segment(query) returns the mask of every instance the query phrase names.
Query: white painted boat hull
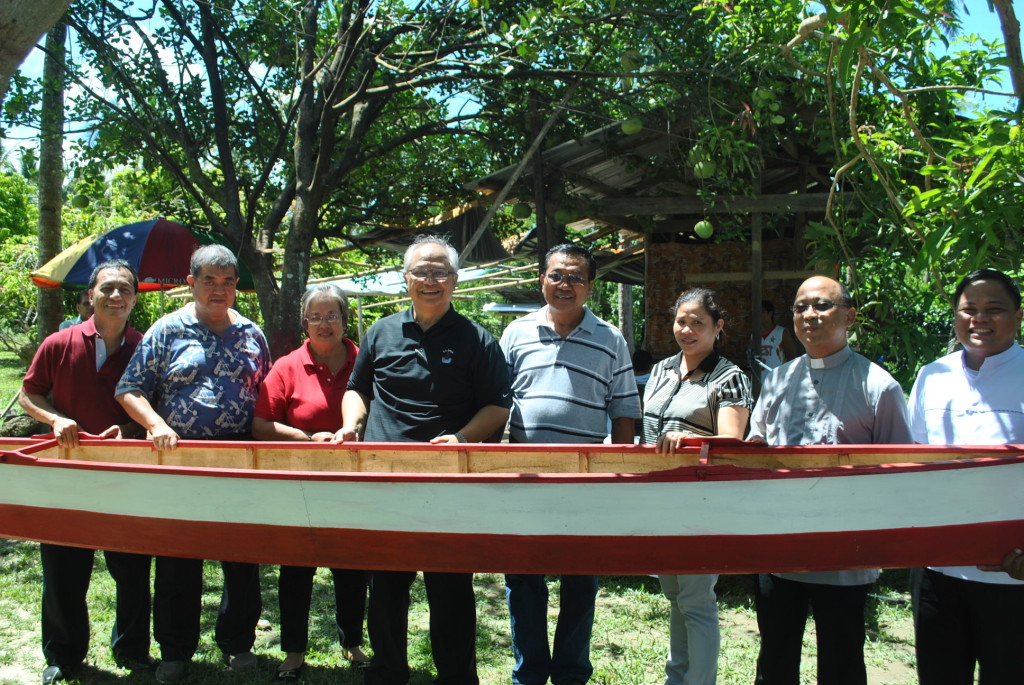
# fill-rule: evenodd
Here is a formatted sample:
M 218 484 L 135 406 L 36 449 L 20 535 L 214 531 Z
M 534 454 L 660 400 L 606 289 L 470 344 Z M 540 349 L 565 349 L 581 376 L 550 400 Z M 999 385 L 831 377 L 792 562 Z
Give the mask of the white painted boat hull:
M 0 536 L 130 552 L 226 560 L 355 568 L 536 573 L 735 573 L 994 563 L 1024 538 L 1024 456 L 921 464 L 845 466 L 814 469 L 755 469 L 726 465 L 700 465 L 642 474 L 504 474 L 332 473 L 179 467 L 48 459 L 7 452 L 0 459 Z

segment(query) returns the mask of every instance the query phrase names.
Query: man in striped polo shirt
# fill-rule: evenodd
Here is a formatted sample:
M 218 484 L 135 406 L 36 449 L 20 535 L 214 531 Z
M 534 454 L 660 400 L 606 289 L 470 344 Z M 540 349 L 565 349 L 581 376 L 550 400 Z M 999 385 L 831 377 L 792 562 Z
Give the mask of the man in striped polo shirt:
M 602 443 L 610 433 L 612 443 L 633 443 L 635 420 L 640 417 L 640 404 L 627 345 L 619 330 L 598 318 L 585 305 L 596 278 L 596 261 L 587 249 L 564 243 L 546 253 L 539 283 L 547 306 L 517 320 L 506 328 L 500 343 L 509 365 L 514 400 L 509 427 L 510 442 L 553 443 Z M 506 574 L 506 584 L 515 659 L 512 681 L 518 685 L 543 685 L 550 679 L 554 685 L 582 685 L 592 676 L 589 649 L 598 584 L 597 575 L 563 575 L 560 579 L 560 608 L 553 649 L 549 650 L 547 635 L 547 586 L 543 575 Z

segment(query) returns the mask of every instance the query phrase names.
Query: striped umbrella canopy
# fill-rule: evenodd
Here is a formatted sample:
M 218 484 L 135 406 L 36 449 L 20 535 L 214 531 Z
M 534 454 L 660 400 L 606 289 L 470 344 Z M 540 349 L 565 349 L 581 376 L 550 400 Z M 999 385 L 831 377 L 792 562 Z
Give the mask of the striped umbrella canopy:
M 208 232 L 165 219 L 161 218 L 117 227 L 99 235 L 88 237 L 69 247 L 31 274 L 32 281 L 41 288 L 63 288 L 71 290 L 79 290 L 87 287 L 93 270 L 98 264 L 111 259 L 124 259 L 134 266 L 139 275 L 140 291 L 166 290 L 185 285 L 192 253 L 198 246 L 215 243 L 222 244 L 230 248 L 223 239 Z M 252 275 L 246 267 L 240 264 L 239 290 L 254 290 Z

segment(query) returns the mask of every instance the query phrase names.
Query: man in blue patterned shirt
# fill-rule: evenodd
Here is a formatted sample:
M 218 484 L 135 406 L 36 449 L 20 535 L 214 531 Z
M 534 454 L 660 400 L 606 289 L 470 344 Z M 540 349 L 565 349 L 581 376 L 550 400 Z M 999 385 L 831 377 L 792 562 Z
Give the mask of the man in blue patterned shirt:
M 224 246 L 208 245 L 195 250 L 187 280 L 195 302 L 159 319 L 143 337 L 116 389 L 117 398 L 132 418 L 147 430 L 156 450 L 173 450 L 179 439 L 248 440 L 259 387 L 271 364 L 268 345 L 260 328 L 233 309 L 239 267 L 235 256 Z M 170 683 L 181 681 L 199 642 L 202 583 L 202 560 L 157 556 L 154 595 L 154 637 L 160 645 L 163 660 L 157 670 L 157 682 Z M 216 640 L 234 671 L 253 669 L 256 663 L 252 648 L 261 608 L 258 565 L 223 561 L 224 587 L 216 627 Z

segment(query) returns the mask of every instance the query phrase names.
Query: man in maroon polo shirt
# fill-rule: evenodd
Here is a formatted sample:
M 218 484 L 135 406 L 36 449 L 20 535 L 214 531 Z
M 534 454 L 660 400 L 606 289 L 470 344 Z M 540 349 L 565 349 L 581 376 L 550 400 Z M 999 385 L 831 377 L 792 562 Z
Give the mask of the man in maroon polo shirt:
M 137 299 L 138 279 L 135 270 L 124 260 L 112 260 L 98 265 L 92 275 L 88 292 L 95 312 L 91 318 L 50 335 L 42 342 L 23 381 L 19 402 L 27 414 L 50 426 L 61 447 L 78 447 L 82 433 L 108 438 L 128 437 L 141 432 L 114 397 L 114 390 L 142 335 L 128 325 L 128 317 Z M 42 543 L 40 549 L 43 573 L 42 619 L 42 645 L 47 664 L 42 677 L 44 684 L 67 680 L 81 667 L 89 647 L 89 625 L 86 598 L 93 564 L 94 550 Z M 106 551 L 105 556 L 108 568 L 117 585 L 117 602 L 115 622 L 111 634 L 111 646 L 116 663 L 131 670 L 153 671 L 156 665 L 150 654 L 150 556 Z

